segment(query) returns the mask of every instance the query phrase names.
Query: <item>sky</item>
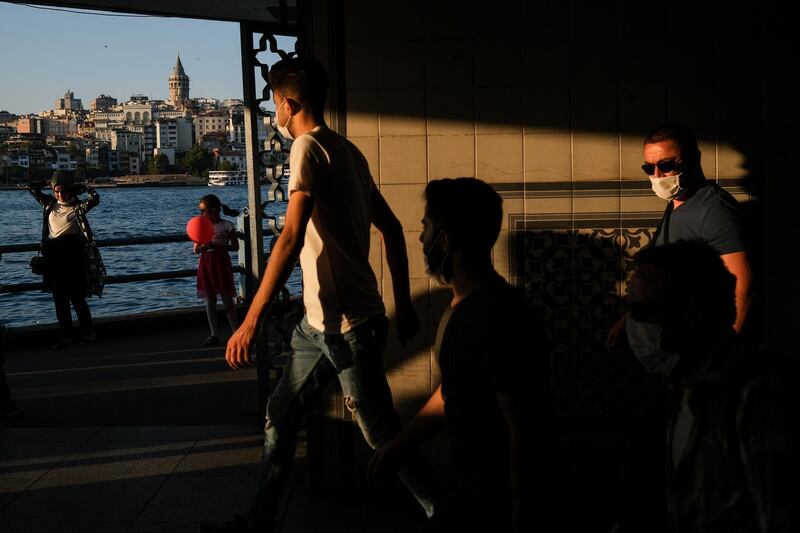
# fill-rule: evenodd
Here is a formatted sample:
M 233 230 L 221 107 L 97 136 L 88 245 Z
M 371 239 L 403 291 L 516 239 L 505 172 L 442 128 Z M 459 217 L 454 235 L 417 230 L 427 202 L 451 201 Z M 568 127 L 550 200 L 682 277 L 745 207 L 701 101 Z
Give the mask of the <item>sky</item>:
M 53 108 L 55 98 L 61 98 L 69 88 L 87 109 L 90 101 L 101 94 L 113 96 L 120 102 L 127 101 L 132 94 L 140 93 L 152 98 L 166 100 L 168 96 L 168 79 L 179 52 L 186 73 L 190 78 L 190 97 L 242 98 L 240 45 L 238 23 L 146 16 L 104 16 L 43 9 L 0 1 L 0 109 L 17 114 L 34 113 Z

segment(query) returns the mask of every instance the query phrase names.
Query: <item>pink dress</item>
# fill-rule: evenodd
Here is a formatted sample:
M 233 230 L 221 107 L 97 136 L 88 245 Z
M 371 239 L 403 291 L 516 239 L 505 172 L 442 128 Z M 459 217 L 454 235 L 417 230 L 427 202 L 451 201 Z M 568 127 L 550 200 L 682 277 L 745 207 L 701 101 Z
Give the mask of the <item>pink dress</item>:
M 208 250 L 201 253 L 198 266 L 197 281 L 197 293 L 199 298 L 205 298 L 209 295 L 215 294 L 225 296 L 234 296 L 236 293 L 233 280 L 233 272 L 230 257 L 227 251 L 215 250 Z M 235 230 L 235 226 L 227 220 L 222 220 L 218 223 L 214 224 L 215 236 L 212 241 L 217 246 L 228 244 L 230 233 Z

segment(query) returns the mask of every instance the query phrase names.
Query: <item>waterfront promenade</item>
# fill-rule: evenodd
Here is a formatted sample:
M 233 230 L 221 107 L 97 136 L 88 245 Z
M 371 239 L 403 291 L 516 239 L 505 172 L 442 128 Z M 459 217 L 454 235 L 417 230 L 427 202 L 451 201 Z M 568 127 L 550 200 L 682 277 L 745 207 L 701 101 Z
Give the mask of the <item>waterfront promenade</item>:
M 157 332 L 118 331 L 101 332 L 96 345 L 52 351 L 39 338 L 34 346 L 9 350 L 5 367 L 13 392 L 27 410 L 15 418 L 0 420 L 0 530 L 4 533 L 29 532 L 192 532 L 202 521 L 221 521 L 247 509 L 253 490 L 260 456 L 261 422 L 256 412 L 256 370 L 231 371 L 223 362 L 223 347 L 202 348 L 199 341 L 207 334 L 203 321 L 194 326 L 168 326 Z M 334 532 L 400 532 L 416 530 L 424 518 L 410 497 L 396 486 L 377 489 L 361 486 L 310 489 L 305 447 L 301 441 L 290 485 L 280 517 L 280 531 L 289 533 Z

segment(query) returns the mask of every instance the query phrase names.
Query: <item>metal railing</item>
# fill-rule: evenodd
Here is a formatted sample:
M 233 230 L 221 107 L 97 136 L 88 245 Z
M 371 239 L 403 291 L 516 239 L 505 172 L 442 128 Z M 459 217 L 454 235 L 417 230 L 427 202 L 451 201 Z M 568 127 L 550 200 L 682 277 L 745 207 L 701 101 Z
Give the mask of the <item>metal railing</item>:
M 196 276 L 197 272 L 196 268 L 186 269 L 133 274 L 110 275 L 105 278 L 105 284 L 117 284 L 191 277 Z M 97 244 L 100 248 L 124 246 L 186 242 L 190 240 L 186 234 L 170 234 L 166 235 L 129 237 L 124 238 L 98 239 Z M 18 293 L 39 290 L 43 289 L 43 282 L 30 282 L 7 285 L 0 285 L 0 293 Z M 40 242 L 19 244 L 0 245 L 0 255 L 8 253 L 37 252 L 40 248 Z M 233 271 L 242 274 L 246 273 L 245 268 L 240 265 L 234 265 Z M 239 232 L 240 250 L 242 250 L 242 241 L 246 236 Z

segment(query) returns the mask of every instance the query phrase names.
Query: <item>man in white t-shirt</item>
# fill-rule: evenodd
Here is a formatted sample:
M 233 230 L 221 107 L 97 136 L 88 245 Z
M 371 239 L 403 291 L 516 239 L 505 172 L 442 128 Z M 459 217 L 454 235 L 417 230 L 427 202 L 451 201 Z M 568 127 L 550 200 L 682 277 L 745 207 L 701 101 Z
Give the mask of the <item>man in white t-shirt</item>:
M 334 378 L 339 378 L 347 408 L 351 411 L 369 445 L 375 447 L 389 441 L 402 430 L 382 365 L 388 323 L 377 281 L 369 263 L 370 228 L 373 223 L 382 235 L 393 283 L 399 341 L 405 342 L 420 330 L 419 319 L 411 304 L 406 248 L 402 227 L 375 185 L 364 156 L 351 142 L 326 127 L 322 114 L 329 81 L 322 65 L 305 57 L 279 61 L 270 71 L 269 80 L 275 98 L 277 127 L 283 136 L 294 139 L 290 157 L 289 199 L 284 228 L 271 253 L 265 274 L 244 320 L 227 344 L 226 360 L 233 370 L 251 365 L 250 353 L 261 319 L 274 302 L 299 257 L 303 273 L 305 316 L 292 335 L 292 352 L 267 406 L 264 448 L 258 493 L 247 517 L 238 517 L 223 528 L 227 531 L 272 531 L 278 502 L 285 487 L 294 454 L 298 425 L 312 397 Z M 435 479 L 429 466 L 419 455 L 399 475 L 430 517 L 433 513 Z

